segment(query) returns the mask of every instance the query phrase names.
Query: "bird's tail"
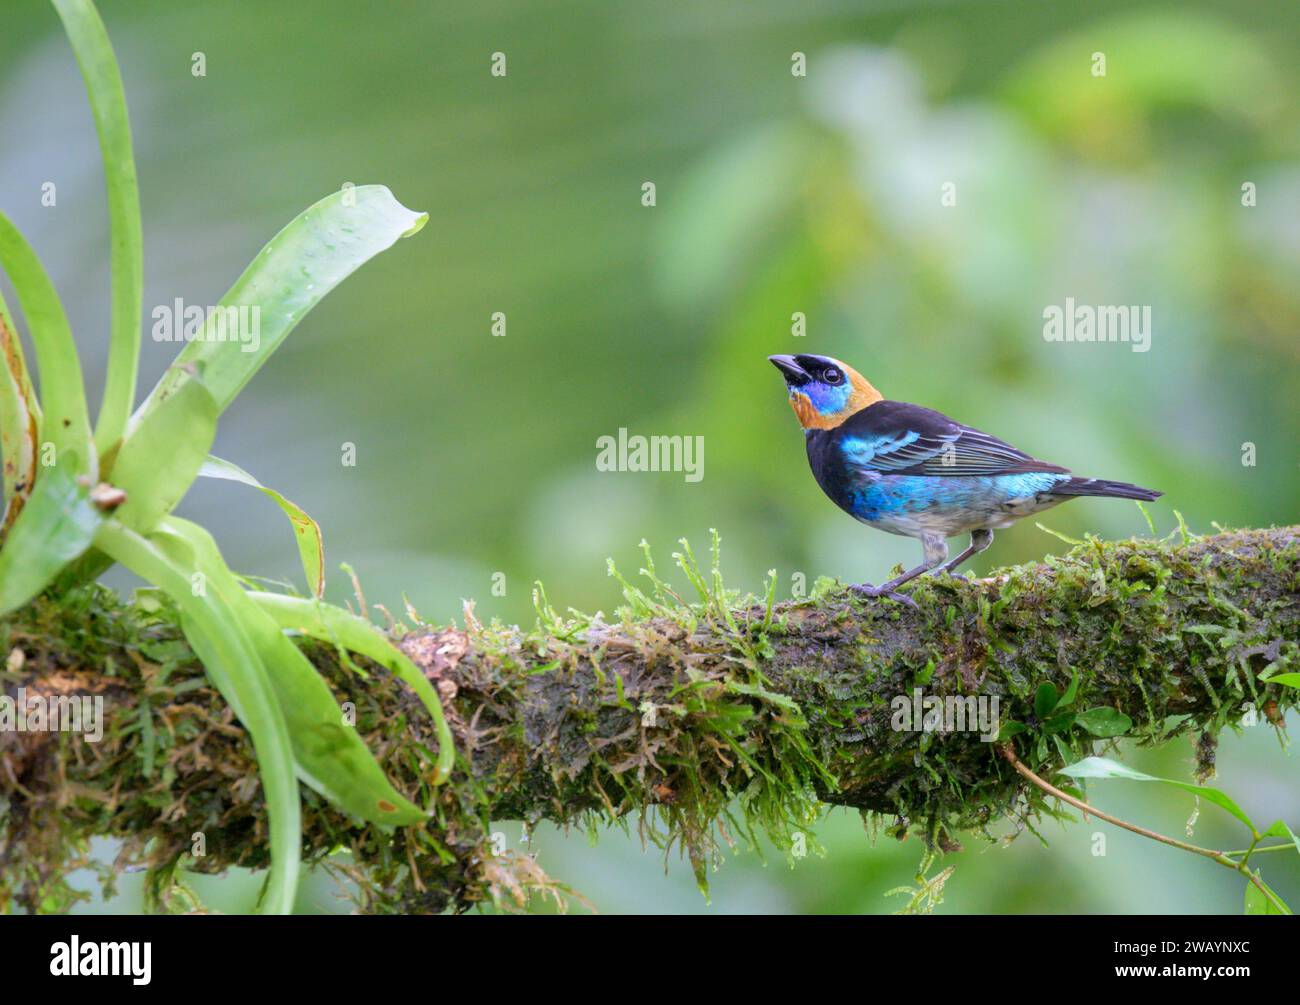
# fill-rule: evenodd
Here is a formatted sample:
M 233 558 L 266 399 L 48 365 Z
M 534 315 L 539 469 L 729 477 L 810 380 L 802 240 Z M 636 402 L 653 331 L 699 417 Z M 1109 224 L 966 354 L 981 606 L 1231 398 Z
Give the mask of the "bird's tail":
M 1124 498 L 1145 501 L 1152 501 L 1164 494 L 1160 491 L 1143 488 L 1132 484 L 1122 482 L 1088 478 L 1073 478 L 1055 486 L 1051 490 L 1053 494 L 1067 496 L 1090 496 Z

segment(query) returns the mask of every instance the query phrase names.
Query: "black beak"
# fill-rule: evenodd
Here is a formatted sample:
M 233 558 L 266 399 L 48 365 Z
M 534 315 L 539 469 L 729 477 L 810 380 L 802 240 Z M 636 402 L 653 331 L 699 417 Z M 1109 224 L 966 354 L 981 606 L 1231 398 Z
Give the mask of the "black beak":
M 809 373 L 802 368 L 791 355 L 773 355 L 768 357 L 769 361 L 781 371 L 788 386 L 797 387 L 809 383 L 812 379 Z

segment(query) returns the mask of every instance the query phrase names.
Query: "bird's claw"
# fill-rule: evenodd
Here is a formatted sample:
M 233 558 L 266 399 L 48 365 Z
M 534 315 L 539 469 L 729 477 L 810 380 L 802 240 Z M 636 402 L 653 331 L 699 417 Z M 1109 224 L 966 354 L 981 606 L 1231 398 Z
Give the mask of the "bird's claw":
M 853 592 L 865 597 L 875 599 L 883 597 L 905 604 L 919 611 L 919 606 L 910 596 L 885 587 L 880 587 L 867 584 L 856 584 L 849 587 Z

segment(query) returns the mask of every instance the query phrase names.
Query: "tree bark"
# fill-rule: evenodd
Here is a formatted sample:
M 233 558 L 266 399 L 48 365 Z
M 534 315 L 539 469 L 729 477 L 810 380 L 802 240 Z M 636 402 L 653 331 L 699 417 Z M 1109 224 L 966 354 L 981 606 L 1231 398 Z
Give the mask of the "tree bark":
M 765 833 L 781 848 L 808 841 L 823 804 L 857 807 L 874 825 L 920 834 L 931 849 L 953 850 L 958 831 L 1054 811 L 975 730 L 913 728 L 902 714 L 926 698 L 997 700 L 1000 722 L 1022 761 L 1043 776 L 1092 751 L 1099 740 L 1060 709 L 1036 717 L 1035 694 L 1046 681 L 1072 699 L 1069 711 L 1109 708 L 1130 720 L 1125 736 L 1147 745 L 1191 734 L 1208 771 L 1218 730 L 1254 710 L 1278 727 L 1300 692 L 1260 678 L 1300 666 L 1300 526 L 1165 541 L 1086 542 L 1066 555 L 975 580 L 921 580 L 912 607 L 888 600 L 863 600 L 836 585 L 787 604 L 730 603 L 716 581 L 687 563 L 702 600 L 689 608 L 663 585 L 625 591 L 630 605 L 617 622 L 559 618 L 543 602 L 535 630 L 480 625 L 468 608 L 466 631 L 420 626 L 402 635 L 402 646 L 438 685 L 459 748 L 456 771 L 446 784 L 430 787 L 437 740 L 418 700 L 384 670 L 308 641 L 301 644 L 341 701 L 356 703 L 358 727 L 398 788 L 431 811 L 428 823 L 390 833 L 351 821 L 304 787 L 304 855 L 348 873 L 365 911 L 462 910 L 486 899 L 522 906 L 536 893 L 562 896 L 532 859 L 493 848 L 492 821 L 517 819 L 583 826 L 633 819 L 647 841 L 688 854 L 701 880 L 723 843 Z M 205 872 L 266 865 L 266 820 L 252 744 L 184 641 L 171 610 L 149 595 L 130 604 L 99 587 L 36 602 L 0 623 L 5 694 L 102 696 L 107 726 L 99 743 L 75 733 L 0 731 L 0 909 L 61 910 L 74 896 L 63 879 L 96 835 L 126 839 L 115 868 L 146 865 L 153 905 L 184 908 L 177 866 Z M 339 848 L 351 851 L 350 865 L 326 857 Z

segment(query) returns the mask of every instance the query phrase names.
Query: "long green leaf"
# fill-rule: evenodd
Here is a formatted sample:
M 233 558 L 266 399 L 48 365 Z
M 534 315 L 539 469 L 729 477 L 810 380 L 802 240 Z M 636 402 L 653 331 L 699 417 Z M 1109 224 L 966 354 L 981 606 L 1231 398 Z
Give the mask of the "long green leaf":
M 1090 757 L 1060 769 L 1060 773 L 1076 778 L 1117 778 L 1149 782 L 1158 782 L 1173 786 L 1196 795 L 1224 809 L 1247 826 L 1253 835 L 1259 834 L 1252 821 L 1229 796 L 1217 789 L 1174 780 L 1147 775 L 1107 758 Z
M 20 511 L 34 481 L 40 414 L 21 343 L 3 295 L 0 295 L 0 454 L 3 458 L 3 495 L 4 509 L 0 513 L 0 542 Z
M 239 615 L 225 607 L 213 592 L 195 587 L 194 573 L 198 571 L 192 550 L 180 539 L 172 536 L 162 541 L 147 539 L 115 521 L 106 521 L 96 537 L 97 548 L 168 594 L 182 612 L 182 629 L 203 662 L 208 675 L 250 733 L 257 757 L 270 822 L 271 868 L 262 910 L 286 915 L 292 910 L 300 865 L 301 835 L 301 810 L 291 742 L 283 711 L 259 655 L 245 634 Z
M 199 476 L 234 481 L 259 489 L 276 503 L 289 519 L 292 525 L 309 587 L 316 598 L 323 596 L 325 582 L 323 537 L 319 526 L 304 510 L 275 490 L 264 485 L 246 471 L 231 462 L 209 455 L 199 469 Z
M 213 318 L 177 356 L 178 365 L 197 364 L 220 410 L 224 410 L 298 323 L 330 290 L 372 257 L 392 246 L 400 238 L 420 231 L 428 217 L 401 206 L 385 186 L 368 185 L 333 193 L 301 213 L 267 244 L 222 299 L 220 308 L 247 308 L 251 326 L 256 308 L 256 338 L 245 332 L 243 340 L 218 340 Z M 180 378 L 175 368 L 164 375 L 131 421 L 144 420 Z
M 71 452 L 62 455 L 60 462 L 42 472 L 16 519 L 0 551 L 0 616 L 28 602 L 50 583 L 61 569 L 91 547 L 102 513 L 91 503 L 89 489 L 75 472 L 77 460 Z
M 111 335 L 104 396 L 95 432 L 96 446 L 101 455 L 108 453 L 120 438 L 134 403 L 140 348 L 143 276 L 142 226 L 136 173 L 126 101 L 118 65 L 105 27 L 91 0 L 52 0 L 65 28 L 82 73 L 98 135 L 104 169 L 110 226 L 111 300 Z
M 94 480 L 98 472 L 95 452 L 90 449 L 90 427 L 80 365 L 70 327 L 55 289 L 34 251 L 8 217 L 0 212 L 0 262 L 14 287 L 32 339 L 39 375 L 43 416 L 41 438 L 53 446 L 57 454 L 69 449 L 77 456 L 81 465 L 79 472 Z
M 114 515 L 133 530 L 148 532 L 175 507 L 197 476 L 215 436 L 217 417 L 216 403 L 200 380 L 191 376 L 160 403 L 151 422 L 140 424 L 123 441 L 112 467 L 112 483 L 127 492 L 127 498 Z
M 434 721 L 440 748 L 433 784 L 439 784 L 450 776 L 455 760 L 454 740 L 437 693 L 418 667 L 372 623 L 336 606 L 311 600 L 264 592 L 252 592 L 249 596 L 283 628 L 298 631 L 308 636 L 337 645 L 366 657 L 385 667 L 415 691 Z
M 80 366 L 71 332 L 57 292 L 32 248 L 10 220 L 0 212 L 0 263 L 10 278 L 27 322 L 36 353 L 42 396 L 41 425 L 36 452 L 40 463 L 31 467 L 35 479 L 30 494 L 7 533 L 0 554 L 0 614 L 29 601 L 52 581 L 61 568 L 87 549 L 100 516 L 89 499 L 99 470 L 91 435 Z M 13 332 L 6 306 L 5 326 Z M 24 375 L 15 377 L 21 387 Z
M 288 727 L 300 778 L 344 810 L 366 821 L 387 825 L 402 825 L 420 822 L 426 815 L 394 789 L 353 725 L 345 724 L 342 710 L 313 665 L 254 602 L 227 567 L 210 535 L 197 525 L 173 516 L 161 522 L 158 537 L 176 537 L 192 548 L 197 568 L 206 578 L 206 587 L 237 620 L 265 666 Z

